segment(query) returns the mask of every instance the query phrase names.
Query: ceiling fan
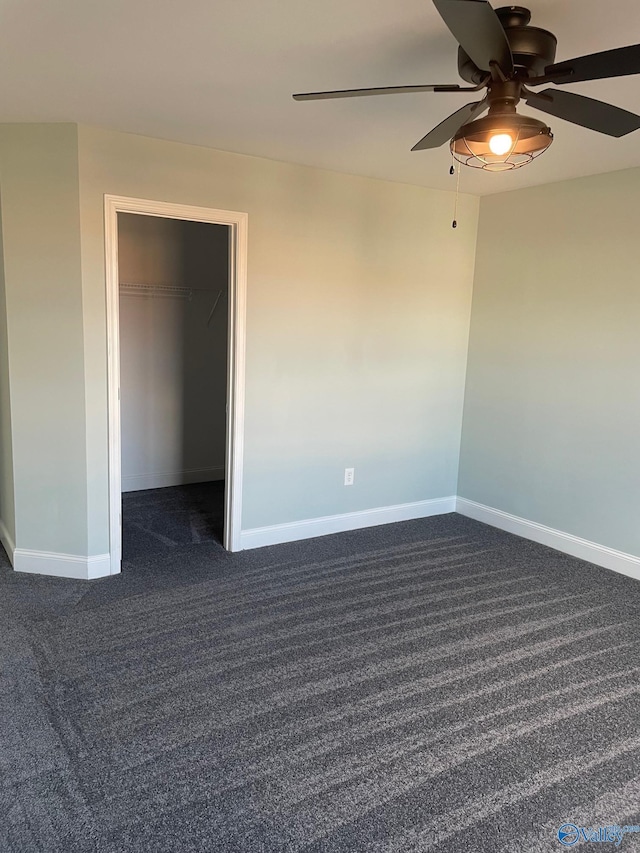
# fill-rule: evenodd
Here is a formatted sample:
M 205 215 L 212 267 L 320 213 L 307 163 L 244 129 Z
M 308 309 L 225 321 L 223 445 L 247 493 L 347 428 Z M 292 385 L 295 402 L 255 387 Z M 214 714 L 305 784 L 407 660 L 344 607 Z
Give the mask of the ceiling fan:
M 466 104 L 428 133 L 413 147 L 413 151 L 437 148 L 449 141 L 453 156 L 463 164 L 491 171 L 504 171 L 525 165 L 545 151 L 554 139 L 550 128 L 541 121 L 516 113 L 516 107 L 520 100 L 542 112 L 613 137 L 621 137 L 640 128 L 640 116 L 606 103 L 563 90 L 549 88 L 536 92 L 530 88 L 550 83 L 556 85 L 630 75 L 640 73 L 640 44 L 619 48 L 555 63 L 557 39 L 551 32 L 530 25 L 531 12 L 522 6 L 506 6 L 494 10 L 486 0 L 433 0 L 435 7 L 458 42 L 458 68 L 460 76 L 471 85 L 421 85 L 358 89 L 294 94 L 293 98 L 299 101 L 422 92 L 446 93 L 486 91 L 482 99 Z M 487 110 L 488 116 L 479 118 Z

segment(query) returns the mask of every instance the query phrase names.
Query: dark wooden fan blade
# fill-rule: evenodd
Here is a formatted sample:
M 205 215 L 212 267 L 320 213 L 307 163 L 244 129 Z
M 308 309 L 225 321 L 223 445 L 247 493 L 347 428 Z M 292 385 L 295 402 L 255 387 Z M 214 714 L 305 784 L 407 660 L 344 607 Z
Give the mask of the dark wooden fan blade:
M 496 63 L 507 77 L 514 71 L 512 53 L 504 30 L 494 10 L 486 0 L 433 0 L 435 7 L 460 45 L 479 69 L 489 72 L 492 70 L 492 63 Z
M 402 86 L 375 88 L 354 89 L 295 94 L 292 96 L 294 100 L 301 101 L 357 97 L 377 95 L 394 94 L 401 94 L 425 92 L 453 92 L 458 91 L 462 88 L 458 84 L 444 85 L 422 85 Z
M 463 125 L 469 122 L 488 108 L 488 99 L 479 102 L 469 103 L 451 115 L 433 129 L 414 146 L 411 150 L 413 151 L 431 149 L 437 148 L 446 143 L 452 138 Z
M 537 109 L 575 124 L 614 137 L 621 137 L 640 128 L 640 116 L 606 103 L 563 90 L 548 89 L 538 93 L 527 92 L 525 96 L 526 102 Z
M 560 85 L 568 83 L 632 75 L 640 73 L 640 45 L 629 46 L 580 57 L 554 64 L 545 68 L 545 77 L 550 78 L 550 82 Z

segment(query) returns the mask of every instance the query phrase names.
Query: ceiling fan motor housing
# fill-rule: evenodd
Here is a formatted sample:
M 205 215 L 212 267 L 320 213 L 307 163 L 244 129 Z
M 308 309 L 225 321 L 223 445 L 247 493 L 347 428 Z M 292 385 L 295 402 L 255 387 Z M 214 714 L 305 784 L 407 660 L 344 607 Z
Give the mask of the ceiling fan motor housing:
M 528 25 L 532 15 L 529 10 L 520 6 L 508 6 L 495 9 L 496 13 L 504 29 L 511 49 L 516 70 L 522 78 L 540 76 L 544 74 L 545 67 L 554 63 L 557 45 L 557 38 L 549 31 Z M 466 81 L 477 85 L 485 79 L 488 74 L 476 66 L 461 46 L 458 51 L 458 68 L 460 76 Z

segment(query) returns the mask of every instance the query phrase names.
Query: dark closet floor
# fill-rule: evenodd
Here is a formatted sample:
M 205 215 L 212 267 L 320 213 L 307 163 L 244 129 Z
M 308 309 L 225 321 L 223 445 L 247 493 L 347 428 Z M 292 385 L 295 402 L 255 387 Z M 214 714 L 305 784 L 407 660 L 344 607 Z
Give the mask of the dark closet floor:
M 138 560 L 152 554 L 165 553 L 179 546 L 216 542 L 222 545 L 224 514 L 224 480 L 125 493 L 122 497 L 123 509 L 122 513 L 123 549 L 122 556 L 124 561 Z

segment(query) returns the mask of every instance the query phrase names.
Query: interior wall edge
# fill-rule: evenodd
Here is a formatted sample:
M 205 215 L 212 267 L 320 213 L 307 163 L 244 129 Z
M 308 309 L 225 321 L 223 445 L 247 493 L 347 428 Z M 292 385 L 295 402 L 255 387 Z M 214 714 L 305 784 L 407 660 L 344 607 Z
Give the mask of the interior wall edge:
M 473 250 L 473 261 L 471 275 L 471 292 L 468 309 L 466 345 L 464 363 L 464 371 L 461 391 L 462 395 L 462 405 L 459 423 L 459 430 L 458 451 L 456 463 L 456 495 L 460 488 L 461 465 L 462 455 L 462 446 L 464 435 L 464 425 L 467 396 L 467 385 L 470 361 L 471 336 L 474 312 L 474 301 L 476 290 L 476 269 L 482 217 L 483 197 L 478 197 L 478 202 Z
M 15 492 L 13 446 L 13 411 L 12 407 L 10 351 L 5 276 L 4 237 L 2 214 L 2 191 L 0 186 L 0 538 L 12 562 L 16 539 Z
M 4 521 L 0 518 L 0 540 L 7 554 L 12 565 L 14 564 L 15 543 Z

